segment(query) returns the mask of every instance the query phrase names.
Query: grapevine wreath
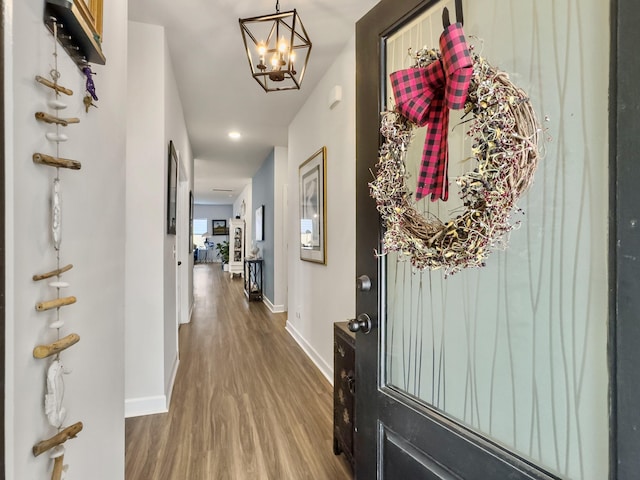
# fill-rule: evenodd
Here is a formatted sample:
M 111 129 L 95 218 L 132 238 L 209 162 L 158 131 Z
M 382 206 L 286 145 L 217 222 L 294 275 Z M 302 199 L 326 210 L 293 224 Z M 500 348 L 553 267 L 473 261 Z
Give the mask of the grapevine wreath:
M 467 48 L 460 22 L 447 27 L 440 38 L 440 49 L 422 49 L 414 55 L 416 63 L 412 68 L 393 73 L 391 77 L 396 103 L 394 110 L 383 112 L 380 130 L 384 140 L 379 153 L 376 178 L 369 187 L 386 227 L 383 239 L 384 251 L 397 251 L 419 269 L 444 269 L 447 276 L 465 268 L 482 266 L 493 248 L 506 246 L 508 233 L 515 227 L 510 222 L 512 212 L 520 211 L 515 204 L 532 182 L 539 156 L 540 127 L 527 94 L 511 82 L 507 74 L 498 70 L 473 50 Z M 409 176 L 403 160 L 416 126 L 429 125 L 415 199 L 431 194 L 431 200 L 447 199 L 447 137 L 449 108 L 463 109 L 470 125 L 467 135 L 471 138 L 473 170 L 455 178 L 465 210 L 453 219 L 445 222 L 433 215 L 423 215 L 417 208 L 407 184 Z

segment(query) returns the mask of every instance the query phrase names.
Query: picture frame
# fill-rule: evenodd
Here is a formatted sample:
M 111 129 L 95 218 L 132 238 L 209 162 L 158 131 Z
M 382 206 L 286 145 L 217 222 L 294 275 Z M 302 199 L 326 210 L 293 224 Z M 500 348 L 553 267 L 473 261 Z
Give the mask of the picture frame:
M 256 209 L 255 214 L 255 241 L 264 241 L 264 205 L 262 205 Z
M 324 145 L 303 163 L 299 166 L 299 201 L 300 209 L 299 213 L 300 223 L 300 259 L 325 265 L 327 261 L 326 252 L 326 149 Z
M 215 235 L 224 235 L 228 234 L 226 220 L 222 219 L 224 220 L 212 220 L 212 234 Z
M 177 175 L 178 161 L 177 154 L 173 142 L 169 141 L 168 158 L 168 168 L 167 197 L 167 234 L 176 235 L 177 198 Z

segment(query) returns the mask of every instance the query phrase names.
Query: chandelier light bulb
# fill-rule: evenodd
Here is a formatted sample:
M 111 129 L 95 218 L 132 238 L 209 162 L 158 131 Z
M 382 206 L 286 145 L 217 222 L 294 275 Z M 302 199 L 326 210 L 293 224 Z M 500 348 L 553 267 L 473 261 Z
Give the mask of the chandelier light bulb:
M 285 37 L 281 37 L 281 39 L 279 42 L 278 48 L 279 52 L 283 54 L 286 53 L 287 49 L 287 43 L 284 38 Z
M 263 41 L 258 44 L 258 52 L 261 57 L 262 57 L 265 55 L 266 51 L 266 46 Z
M 279 61 L 278 57 L 275 54 L 273 57 L 272 55 L 271 63 L 274 68 L 278 67 L 280 62 Z

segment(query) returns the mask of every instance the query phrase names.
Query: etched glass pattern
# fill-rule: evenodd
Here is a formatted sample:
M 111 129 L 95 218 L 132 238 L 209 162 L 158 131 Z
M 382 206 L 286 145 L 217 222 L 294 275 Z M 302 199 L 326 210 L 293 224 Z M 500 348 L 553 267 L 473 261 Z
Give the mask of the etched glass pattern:
M 418 399 L 563 478 L 597 480 L 608 477 L 607 267 L 608 183 L 608 99 L 609 5 L 597 0 L 526 1 L 488 0 L 481 2 L 465 1 L 465 33 L 472 44 L 494 65 L 509 73 L 512 79 L 530 95 L 548 140 L 533 185 L 518 204 L 526 214 L 513 216 L 522 225 L 510 234 L 508 250 L 493 252 L 484 268 L 464 271 L 445 279 L 442 271 L 419 272 L 393 254 L 387 255 L 387 315 L 385 326 L 386 383 Z M 447 5 L 455 18 L 453 0 L 438 5 L 387 40 L 387 74 L 412 65 L 406 50 L 438 45 L 442 7 Z M 450 124 L 450 179 L 471 168 L 468 161 L 471 141 L 465 136 L 459 113 L 453 113 Z M 460 208 L 455 183 L 451 184 L 449 203 L 421 201 L 424 212 L 446 220 Z M 419 166 L 425 129 L 419 129 L 408 152 L 407 163 L 415 181 Z

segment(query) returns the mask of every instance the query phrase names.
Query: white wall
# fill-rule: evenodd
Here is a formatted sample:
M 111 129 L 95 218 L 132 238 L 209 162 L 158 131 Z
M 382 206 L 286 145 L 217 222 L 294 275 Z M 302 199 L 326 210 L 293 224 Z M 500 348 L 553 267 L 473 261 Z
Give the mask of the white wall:
M 164 76 L 160 75 L 152 82 L 140 82 L 142 76 L 164 71 L 164 30 L 160 27 L 129 22 L 128 93 L 127 175 L 126 316 L 126 330 L 125 397 L 128 403 L 127 410 L 132 409 L 135 401 L 154 398 L 158 408 L 164 407 L 163 328 L 164 306 L 162 300 L 164 271 L 163 261 L 166 226 L 166 203 L 161 200 L 165 194 L 166 176 L 166 148 L 164 142 Z
M 178 251 L 178 259 L 174 255 L 176 235 L 166 235 L 166 207 L 168 144 L 173 139 L 188 181 L 192 186 L 193 161 L 166 43 L 164 28 L 129 21 L 129 58 L 127 140 L 127 204 L 126 345 L 125 390 L 126 415 L 131 416 L 166 411 L 178 362 L 176 311 L 176 276 L 177 260 L 182 259 L 184 265 L 191 265 L 186 247 Z M 178 219 L 178 225 L 187 224 L 187 219 Z
M 274 292 L 273 305 L 270 305 L 274 311 L 283 312 L 287 310 L 287 278 L 288 272 L 287 243 L 288 213 L 287 208 L 288 202 L 287 196 L 288 166 L 288 149 L 284 147 L 274 147 L 274 154 L 274 264 Z
M 355 316 L 355 37 L 353 37 L 325 75 L 289 127 L 288 208 L 289 258 L 288 285 L 288 312 L 287 329 L 308 353 L 328 379 L 332 381 L 333 322 L 346 320 Z M 299 233 L 298 166 L 324 145 L 327 147 L 327 266 L 301 261 L 299 257 Z M 343 100 L 331 110 L 328 105 L 329 93 L 336 84 L 342 86 Z
M 84 428 L 77 438 L 66 442 L 65 462 L 69 465 L 69 478 L 124 479 L 124 384 L 122 376 L 124 359 L 125 181 L 127 1 L 110 2 L 104 13 L 104 29 L 106 66 L 94 66 L 99 108 L 86 113 L 83 105 L 84 77 L 62 50 L 59 55 L 60 83 L 73 90 L 75 95 L 60 98 L 69 104 L 64 116 L 81 118 L 81 122 L 64 130 L 71 139 L 60 147 L 60 156 L 82 161 L 80 171 L 60 170 L 63 194 L 61 264 L 74 264 L 74 268 L 62 277 L 72 285 L 64 294 L 77 296 L 78 303 L 61 309 L 61 317 L 66 323 L 60 334 L 79 333 L 81 341 L 63 353 L 60 358 L 73 373 L 65 377 L 66 389 L 64 402 L 68 412 L 67 425 L 82 420 Z M 8 479 L 50 479 L 52 463 L 45 453 L 35 459 L 30 451 L 34 444 L 57 433 L 47 422 L 42 410 L 47 361 L 32 358 L 33 346 L 55 340 L 56 332 L 47 327 L 56 313 L 34 311 L 35 302 L 55 298 L 55 291 L 44 282 L 32 282 L 32 275 L 55 269 L 56 256 L 50 240 L 50 190 L 56 170 L 31 162 L 33 152 L 55 153 L 55 149 L 43 136 L 53 128 L 34 121 L 35 111 L 49 111 L 45 101 L 54 97 L 52 91 L 34 82 L 34 75 L 47 76 L 52 64 L 53 39 L 42 23 L 43 2 L 7 1 L 2 4 L 6 14 L 5 35 L 6 166 L 7 260 L 6 417 L 6 475 Z
M 175 235 L 165 235 L 164 263 L 165 267 L 164 316 L 165 349 L 164 354 L 165 369 L 164 386 L 168 406 L 179 360 L 178 349 L 178 336 L 177 311 L 181 310 L 181 315 L 187 316 L 193 299 L 192 269 L 194 256 L 188 253 L 188 247 L 192 241 L 188 236 L 189 227 L 188 214 L 189 190 L 193 189 L 194 160 L 183 111 L 165 34 L 164 43 L 164 72 L 165 86 L 164 93 L 165 117 L 164 144 L 166 149 L 170 141 L 174 142 L 179 161 L 179 181 L 188 184 L 186 188 L 178 190 L 178 214 L 177 233 L 182 242 L 177 249 Z M 184 303 L 180 303 L 183 299 L 178 300 L 176 288 L 178 280 L 182 281 L 182 288 L 188 290 L 190 303 L 184 295 Z M 161 197 L 166 200 L 166 193 Z M 189 319 L 182 319 L 183 323 Z

